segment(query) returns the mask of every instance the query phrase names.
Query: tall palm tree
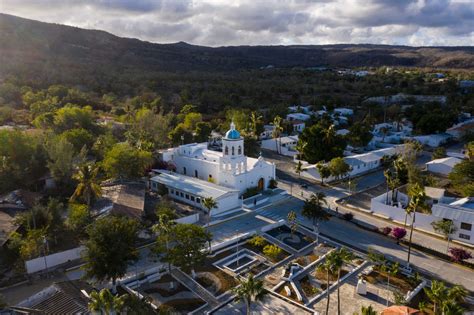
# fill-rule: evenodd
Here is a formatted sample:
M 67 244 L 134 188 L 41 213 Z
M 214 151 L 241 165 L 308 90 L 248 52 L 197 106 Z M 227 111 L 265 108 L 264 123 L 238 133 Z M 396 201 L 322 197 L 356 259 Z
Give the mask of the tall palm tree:
M 323 208 L 323 204 L 327 204 L 325 193 L 319 192 L 313 195 L 305 201 L 302 212 L 302 215 L 312 221 L 313 229 L 317 236 L 317 242 L 319 239 L 319 230 L 318 228 L 319 222 L 329 220 L 330 216 Z
M 174 222 L 175 217 L 167 213 L 161 213 L 159 214 L 158 215 L 158 223 L 153 226 L 152 229 L 155 233 L 157 233 L 162 237 L 164 238 L 167 253 L 169 250 L 169 245 L 173 228 L 176 224 L 175 220 Z M 172 263 L 168 262 L 168 268 L 170 272 L 171 270 L 171 264 Z
M 287 220 L 290 226 L 291 232 L 292 234 L 296 231 L 297 227 L 297 216 L 296 212 L 292 210 L 292 211 L 289 212 L 287 216 Z
M 445 301 L 446 301 L 448 297 L 447 289 L 444 283 L 440 281 L 434 280 L 432 280 L 430 288 L 426 287 L 425 286 L 424 290 L 427 296 L 431 301 L 433 304 L 433 311 L 435 315 L 438 314 L 438 306 L 442 305 L 444 300 Z
M 399 263 L 397 262 L 395 263 L 394 263 L 389 266 L 389 265 L 385 263 L 381 265 L 380 266 L 381 271 L 386 272 L 387 274 L 387 290 L 390 291 L 390 279 L 391 275 L 392 277 L 396 276 L 399 272 Z M 388 298 L 386 302 L 387 304 L 388 307 Z
M 251 128 L 252 132 L 257 139 L 258 139 L 258 135 L 259 136 L 257 132 L 258 126 L 262 121 L 262 115 L 255 111 L 254 110 L 251 114 L 250 119 Z
M 331 145 L 334 144 L 334 139 L 335 141 L 336 135 L 335 127 L 332 123 L 324 132 L 324 140 L 327 145 Z
M 336 252 L 334 251 L 326 255 L 325 262 L 319 265 L 318 266 L 316 270 L 320 272 L 326 272 L 326 296 L 327 300 L 326 309 L 326 315 L 329 315 L 329 311 L 330 297 L 329 287 L 330 275 L 333 275 L 337 269 L 338 263 L 339 265 L 340 260 Z
M 266 292 L 263 285 L 263 281 L 261 280 L 254 279 L 253 275 L 250 275 L 248 279 L 244 280 L 239 280 L 240 285 L 232 289 L 232 291 L 236 296 L 238 300 L 243 300 L 246 306 L 246 314 L 251 314 L 251 305 L 253 301 L 257 301 L 261 300 L 264 296 Z
M 340 279 L 342 267 L 345 263 L 347 263 L 351 262 L 354 258 L 354 257 L 353 253 L 347 250 L 346 248 L 342 247 L 337 252 L 337 259 L 335 259 L 336 264 L 335 264 L 337 272 L 337 298 L 338 312 L 337 310 L 338 315 L 340 315 L 341 314 L 340 309 Z
M 304 171 L 302 162 L 301 161 L 297 161 L 299 162 L 295 165 L 295 173 L 298 174 L 299 180 L 300 184 L 301 182 L 301 173 Z
M 278 139 L 278 141 L 276 140 L 276 147 L 277 153 L 281 154 L 281 132 L 283 131 L 282 118 L 278 115 L 274 118 L 273 123 L 274 128 L 272 132 L 272 137 L 275 139 Z
M 412 220 L 410 230 L 409 240 L 409 244 L 407 260 L 407 264 L 410 264 L 411 249 L 412 241 L 412 236 L 415 222 L 416 212 L 425 202 L 426 196 L 423 188 L 417 183 L 411 187 L 409 191 L 410 201 L 406 210 L 412 214 Z
M 208 211 L 208 218 L 207 227 L 209 228 L 211 214 L 211 210 L 215 208 L 217 208 L 218 205 L 216 200 L 214 198 L 210 197 L 207 197 L 202 200 L 203 207 L 204 206 Z M 211 251 L 211 239 L 209 239 L 209 251 Z
M 77 171 L 72 177 L 79 182 L 73 194 L 70 199 L 72 201 L 76 201 L 79 197 L 83 198 L 90 207 L 92 199 L 101 196 L 101 188 L 97 177 L 99 170 L 99 165 L 92 163 L 84 163 L 78 167 Z

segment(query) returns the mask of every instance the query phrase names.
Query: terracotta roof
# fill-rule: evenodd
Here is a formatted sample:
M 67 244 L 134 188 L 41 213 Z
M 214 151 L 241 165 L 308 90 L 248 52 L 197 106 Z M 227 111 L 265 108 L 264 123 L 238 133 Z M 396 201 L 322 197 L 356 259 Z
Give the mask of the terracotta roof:
M 393 305 L 395 306 L 391 306 L 385 309 L 381 312 L 381 315 L 401 315 L 418 314 L 422 314 L 419 310 L 415 309 L 405 306 L 401 306 Z

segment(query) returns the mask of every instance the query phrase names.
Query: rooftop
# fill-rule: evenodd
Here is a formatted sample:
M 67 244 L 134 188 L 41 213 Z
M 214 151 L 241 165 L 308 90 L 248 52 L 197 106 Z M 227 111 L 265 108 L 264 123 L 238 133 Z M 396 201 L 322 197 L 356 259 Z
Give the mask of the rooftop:
M 129 183 L 106 186 L 102 187 L 103 193 L 103 197 L 112 203 L 110 213 L 118 215 L 124 215 L 133 218 L 140 219 L 144 211 L 145 193 L 145 184 L 143 183 L 133 182 L 135 183 Z
M 461 159 L 454 157 L 445 157 L 447 158 L 442 158 L 433 160 L 426 163 L 427 164 L 443 164 L 453 167 L 460 162 L 461 162 Z
M 161 174 L 151 178 L 152 181 L 157 182 L 176 189 L 181 190 L 188 193 L 206 198 L 207 197 L 211 197 L 215 199 L 218 199 L 228 194 L 237 193 L 239 192 L 236 190 L 214 184 L 210 182 L 201 180 L 197 178 L 187 176 L 176 173 L 174 173 L 164 170 L 159 170 Z

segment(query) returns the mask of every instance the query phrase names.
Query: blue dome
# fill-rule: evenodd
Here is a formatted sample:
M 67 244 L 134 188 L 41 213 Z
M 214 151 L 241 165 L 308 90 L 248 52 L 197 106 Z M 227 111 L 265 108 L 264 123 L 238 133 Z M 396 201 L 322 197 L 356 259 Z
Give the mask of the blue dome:
M 228 131 L 227 131 L 225 135 L 226 138 L 229 139 L 236 140 L 240 139 L 240 134 L 237 130 L 233 129 L 232 129 Z
M 241 137 L 239 131 L 238 132 L 235 128 L 235 124 L 232 122 L 230 126 L 230 130 L 227 131 L 225 135 L 226 140 L 227 139 L 234 140 L 239 140 Z

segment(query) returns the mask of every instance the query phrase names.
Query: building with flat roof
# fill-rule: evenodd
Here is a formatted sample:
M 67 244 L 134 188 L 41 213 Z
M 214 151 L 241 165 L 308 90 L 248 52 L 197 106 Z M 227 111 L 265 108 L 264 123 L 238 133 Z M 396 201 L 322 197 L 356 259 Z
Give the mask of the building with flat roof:
M 428 171 L 433 173 L 440 174 L 445 176 L 449 175 L 456 164 L 460 163 L 461 159 L 454 157 L 445 157 L 447 158 L 442 158 L 433 160 L 426 163 L 426 167 Z

